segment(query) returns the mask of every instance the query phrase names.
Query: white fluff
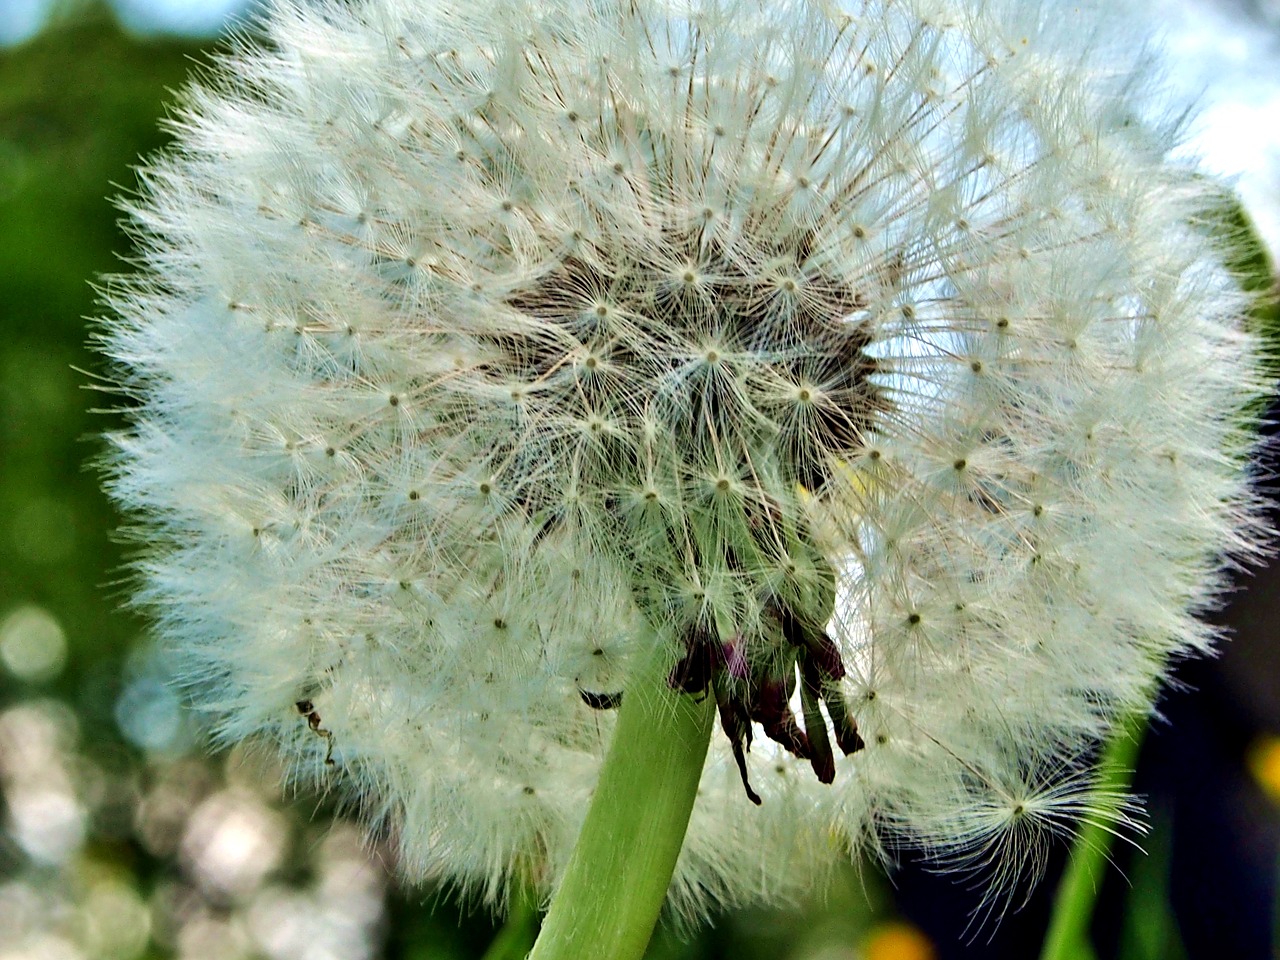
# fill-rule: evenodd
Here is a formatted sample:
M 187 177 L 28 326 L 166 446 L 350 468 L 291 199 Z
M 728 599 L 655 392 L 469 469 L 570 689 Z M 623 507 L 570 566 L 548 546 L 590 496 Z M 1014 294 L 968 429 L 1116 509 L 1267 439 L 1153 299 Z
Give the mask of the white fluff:
M 698 625 L 738 638 L 754 663 L 777 653 L 771 603 L 830 613 L 830 570 L 837 600 L 828 630 L 850 671 L 841 686 L 868 746 L 837 761 L 833 785 L 759 735 L 747 761 L 762 806 L 748 803 L 726 741 L 716 734 L 672 895 L 678 909 L 796 896 L 852 852 L 919 847 L 932 857 L 986 869 L 999 887 L 1040 857 L 1042 839 L 1082 815 L 1128 822 L 1123 798 L 1089 798 L 1088 756 L 1122 714 L 1148 705 L 1171 657 L 1208 649 L 1213 632 L 1194 617 L 1220 586 L 1221 555 L 1248 549 L 1245 407 L 1261 388 L 1256 343 L 1242 328 L 1243 300 L 1197 220 L 1217 188 L 1165 158 L 1177 132 L 1153 120 L 1130 39 L 1100 42 L 1094 13 L 1016 0 L 466 0 L 400 0 L 307 4 L 280 1 L 266 17 L 270 45 L 243 43 L 185 96 L 174 149 L 144 167 L 133 215 L 144 270 L 112 282 L 102 342 L 134 407 L 112 464 L 111 491 L 136 517 L 144 602 L 186 664 L 185 681 L 222 741 L 269 740 L 299 778 L 342 791 L 396 837 L 408 877 L 447 876 L 499 900 L 514 874 L 553 889 L 588 804 L 615 715 L 586 706 L 579 692 L 617 693 L 638 644 L 679 642 Z

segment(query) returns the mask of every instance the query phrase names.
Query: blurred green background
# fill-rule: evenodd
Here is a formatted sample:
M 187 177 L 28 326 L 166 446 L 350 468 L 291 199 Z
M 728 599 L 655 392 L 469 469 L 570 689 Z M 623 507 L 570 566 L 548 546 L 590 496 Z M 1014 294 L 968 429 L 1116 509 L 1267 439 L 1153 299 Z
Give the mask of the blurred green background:
M 108 196 L 129 190 L 139 158 L 165 143 L 156 121 L 210 41 L 128 35 L 106 8 L 80 2 L 27 22 L 37 0 L 0 0 L 0 90 L 0 831 L 0 960 L 183 960 L 431 958 L 519 956 L 535 920 L 518 911 L 507 928 L 479 904 L 458 902 L 447 889 L 395 889 L 382 851 L 316 797 L 284 798 L 270 762 L 247 755 L 208 756 L 167 680 L 166 666 L 139 619 L 123 609 L 122 550 L 110 533 L 119 524 L 91 466 L 119 403 L 99 378 L 102 365 L 88 345 L 95 306 L 91 278 L 128 268 L 118 257 L 129 249 Z M 1143 858 L 1117 851 L 1129 879 L 1105 878 L 1093 937 L 1099 958 L 1266 957 L 1272 953 L 1280 768 L 1270 579 L 1241 600 L 1248 623 L 1230 657 L 1188 681 L 1209 691 L 1201 699 L 1170 702 L 1169 716 L 1194 702 L 1192 719 L 1157 730 L 1141 762 L 1156 827 Z M 1000 928 L 965 937 L 966 913 L 977 904 L 977 893 L 905 865 L 889 887 L 875 870 L 849 871 L 827 900 L 788 911 L 736 913 L 687 938 L 662 930 L 650 951 L 654 958 L 701 957 L 884 960 L 1037 956 L 1052 899 L 1052 881 Z M 1198 871 L 1190 902 L 1212 917 L 1202 886 L 1228 899 L 1222 923 L 1245 935 L 1200 933 L 1179 899 L 1181 869 Z M 1174 777 L 1161 772 L 1162 749 L 1226 804 L 1220 812 L 1186 814 Z M 1235 859 L 1204 867 L 1178 844 L 1188 832 Z M 119 7 L 141 25 L 136 2 Z M 218 22 L 210 7 L 196 27 Z M 1200 745 L 1173 739 L 1189 729 Z

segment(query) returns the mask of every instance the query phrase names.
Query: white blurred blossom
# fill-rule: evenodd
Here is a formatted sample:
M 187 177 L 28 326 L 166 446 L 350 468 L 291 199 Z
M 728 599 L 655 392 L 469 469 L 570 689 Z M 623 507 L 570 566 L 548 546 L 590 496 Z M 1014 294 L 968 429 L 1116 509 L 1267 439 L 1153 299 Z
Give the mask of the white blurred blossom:
M 1242 327 L 1242 302 L 1202 221 L 1217 188 L 1168 156 L 1179 133 L 1162 116 L 1132 36 L 1111 38 L 1090 8 L 1002 0 L 539 0 L 406 0 L 297 4 L 280 1 L 266 18 L 269 44 L 243 43 L 186 95 L 173 150 L 146 166 L 133 214 L 144 270 L 113 282 L 103 343 L 132 406 L 132 429 L 116 437 L 111 490 L 137 516 L 142 590 L 220 740 L 273 742 L 299 779 L 343 792 L 397 840 L 408 876 L 446 876 L 499 899 L 512 877 L 550 889 L 565 864 L 591 795 L 631 659 L 654 643 L 670 652 L 672 686 L 717 700 L 724 735 L 715 739 L 672 891 L 680 906 L 792 897 L 854 851 L 917 846 L 943 861 L 982 867 L 1000 884 L 1036 862 L 1047 837 L 1082 816 L 1124 821 L 1126 800 L 1089 795 L 1088 756 L 1122 713 L 1145 706 L 1170 657 L 1206 650 L 1213 636 L 1193 615 L 1214 598 L 1223 551 L 1247 550 L 1244 409 L 1260 389 L 1256 344 Z

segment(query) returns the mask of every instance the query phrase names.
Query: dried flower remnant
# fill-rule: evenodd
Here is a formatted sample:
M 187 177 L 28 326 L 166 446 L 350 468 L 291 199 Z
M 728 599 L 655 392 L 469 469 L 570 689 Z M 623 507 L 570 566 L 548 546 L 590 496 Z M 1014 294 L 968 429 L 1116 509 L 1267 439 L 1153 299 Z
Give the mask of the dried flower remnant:
M 1146 121 L 1145 80 L 1124 38 L 1106 46 L 1093 11 L 1005 0 L 592 2 L 370 0 L 271 7 L 268 45 L 241 44 L 185 101 L 174 150 L 144 168 L 142 198 L 130 204 L 146 269 L 113 284 L 103 342 L 134 405 L 131 429 L 117 437 L 111 490 L 138 517 L 144 601 L 187 664 L 187 684 L 224 742 L 266 737 L 291 760 L 295 776 L 344 788 L 398 838 L 405 874 L 451 877 L 497 899 L 513 874 L 551 889 L 574 844 L 635 660 L 665 650 L 671 688 L 715 700 L 721 718 L 671 892 L 678 908 L 788 897 L 850 853 L 905 842 L 952 861 L 970 851 L 1004 883 L 1068 815 L 1126 819 L 1122 800 L 1090 804 L 1084 758 L 1120 715 L 1146 703 L 1170 656 L 1206 649 L 1212 634 L 1193 614 L 1214 598 L 1223 551 L 1248 549 L 1243 410 L 1262 382 L 1238 293 L 1196 220 L 1213 186 L 1166 158 L 1176 132 Z
M 332 766 L 335 762 L 333 758 L 333 733 L 322 726 L 323 720 L 316 711 L 312 701 L 304 699 L 295 702 L 295 709 L 306 721 L 309 729 L 318 736 L 326 740 L 325 764 Z

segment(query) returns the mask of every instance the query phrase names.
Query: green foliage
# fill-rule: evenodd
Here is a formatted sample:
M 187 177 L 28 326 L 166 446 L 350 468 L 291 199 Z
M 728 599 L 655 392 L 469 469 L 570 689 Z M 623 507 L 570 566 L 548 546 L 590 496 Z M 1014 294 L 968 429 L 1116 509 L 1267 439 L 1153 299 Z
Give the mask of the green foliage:
M 57 618 L 69 639 L 70 665 L 59 692 L 77 694 L 94 729 L 110 715 L 111 692 L 102 659 L 118 657 L 139 626 L 117 610 L 120 592 L 104 585 L 120 576 L 121 550 L 109 542 L 109 530 L 118 523 L 100 490 L 98 477 L 84 465 L 102 449 L 97 436 L 113 422 L 89 408 L 116 405 L 117 398 L 84 392 L 101 360 L 88 351 L 86 317 L 95 311 L 91 278 L 122 267 L 114 252 L 127 247 L 106 192 L 110 185 L 134 182 L 130 166 L 164 142 L 155 122 L 169 89 L 182 83 L 196 49 L 180 43 L 135 44 L 104 21 L 48 33 L 0 56 L 0 280 L 0 542 L 0 616 L 21 604 L 37 604 Z
M 1275 264 L 1265 243 L 1239 197 L 1233 191 L 1223 190 L 1218 204 L 1206 213 L 1202 228 L 1225 239 L 1228 244 L 1227 266 L 1238 279 L 1241 286 L 1253 299 L 1250 315 L 1256 331 L 1262 335 L 1267 346 L 1268 370 L 1272 377 L 1280 379 L 1280 284 L 1277 280 Z
M 1132 884 L 1128 892 L 1117 955 L 1124 960 L 1187 960 L 1180 938 L 1170 899 L 1170 881 L 1173 825 L 1169 816 L 1156 816 L 1144 855 L 1135 858 L 1130 879 Z

